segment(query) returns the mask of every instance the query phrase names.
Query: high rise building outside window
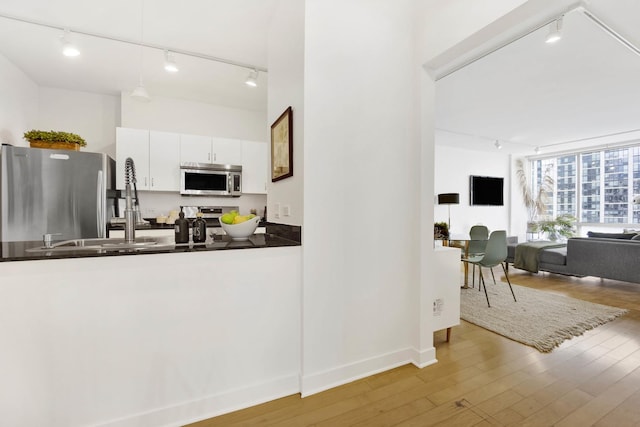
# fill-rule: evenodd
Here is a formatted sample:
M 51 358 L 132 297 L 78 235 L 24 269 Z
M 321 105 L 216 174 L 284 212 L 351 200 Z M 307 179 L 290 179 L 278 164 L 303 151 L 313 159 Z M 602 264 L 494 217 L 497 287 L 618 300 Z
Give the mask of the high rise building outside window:
M 542 182 L 545 171 L 549 171 L 554 181 L 554 190 L 548 196 L 546 217 L 554 217 L 564 214 L 576 216 L 581 223 L 601 223 L 640 224 L 640 206 L 633 203 L 633 195 L 640 195 L 640 145 L 635 146 L 602 149 L 578 153 L 564 154 L 558 157 L 532 160 L 531 165 L 533 189 L 537 192 Z

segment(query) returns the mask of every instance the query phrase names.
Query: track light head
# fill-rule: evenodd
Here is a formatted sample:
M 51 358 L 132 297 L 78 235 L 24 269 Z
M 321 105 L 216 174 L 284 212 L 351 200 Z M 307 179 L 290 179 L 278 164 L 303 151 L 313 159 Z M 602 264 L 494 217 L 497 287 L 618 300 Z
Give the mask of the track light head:
M 253 69 L 254 70 L 251 70 L 245 82 L 246 85 L 252 87 L 257 87 L 257 77 L 258 73 L 257 70 Z
M 497 149 L 500 150 L 502 147 L 502 145 L 497 139 L 494 144 Z
M 549 26 L 549 32 L 545 40 L 546 44 L 552 44 L 558 42 L 562 37 L 562 16 L 553 22 Z
M 165 49 L 164 53 L 165 57 L 164 68 L 167 72 L 174 73 L 179 71 L 179 69 L 176 63 L 172 53 Z
M 541 150 L 539 146 L 536 146 L 534 150 L 536 154 L 540 154 Z
M 69 40 L 69 31 L 65 29 L 63 34 L 60 38 L 62 45 L 62 52 L 64 56 L 71 57 L 75 57 L 80 55 L 79 49 L 73 44 Z

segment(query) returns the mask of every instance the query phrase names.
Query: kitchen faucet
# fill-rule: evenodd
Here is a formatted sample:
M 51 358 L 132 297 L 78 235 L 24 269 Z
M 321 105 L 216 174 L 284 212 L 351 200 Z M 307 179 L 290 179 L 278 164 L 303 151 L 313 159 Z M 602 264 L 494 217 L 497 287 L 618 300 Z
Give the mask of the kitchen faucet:
M 135 242 L 135 228 L 137 220 L 137 213 L 139 213 L 139 200 L 137 190 L 137 183 L 135 171 L 135 165 L 132 158 L 128 157 L 125 161 L 125 202 L 126 204 L 124 213 L 125 213 L 125 243 L 131 243 Z M 135 208 L 132 202 L 131 184 L 133 184 L 135 203 Z

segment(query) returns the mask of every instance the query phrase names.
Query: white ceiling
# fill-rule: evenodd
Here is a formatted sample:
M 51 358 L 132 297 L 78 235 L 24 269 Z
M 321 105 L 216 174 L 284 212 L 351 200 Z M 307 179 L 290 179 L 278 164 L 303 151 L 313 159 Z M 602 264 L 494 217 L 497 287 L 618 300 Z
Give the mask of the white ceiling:
M 549 27 L 542 28 L 438 81 L 436 87 L 436 112 L 437 142 L 469 148 L 495 150 L 494 143 L 498 139 L 506 151 L 532 154 L 535 147 L 540 146 L 542 151 L 561 150 L 567 141 L 584 140 L 576 144 L 589 144 L 593 137 L 613 134 L 630 135 L 630 131 L 640 129 L 640 57 L 611 37 L 578 10 L 564 15 L 563 37 L 557 44 L 549 45 L 544 42 Z M 631 42 L 640 48 L 640 26 L 637 21 L 640 16 L 640 0 L 592 0 L 587 5 L 588 9 Z
M 3 0 L 0 4 L 0 14 L 13 16 L 29 20 L 127 40 L 140 41 L 142 29 L 144 43 L 208 55 L 262 68 L 267 68 L 267 38 L 268 24 L 278 0 L 189 0 L 180 2 L 168 0 L 112 0 L 99 2 L 82 0 Z M 0 17 L 0 53 L 21 69 L 39 85 L 99 93 L 118 94 L 122 91 L 132 91 L 138 83 L 140 66 L 140 46 L 72 33 L 70 38 L 81 50 L 82 54 L 75 58 L 62 57 L 59 37 L 63 31 L 7 19 Z M 152 96 L 166 96 L 262 111 L 266 110 L 266 73 L 259 73 L 257 89 L 248 87 L 243 83 L 249 73 L 248 69 L 193 57 L 176 54 L 175 58 L 180 69 L 178 73 L 170 74 L 163 70 L 164 54 L 159 49 L 144 48 L 142 74 L 144 84 Z

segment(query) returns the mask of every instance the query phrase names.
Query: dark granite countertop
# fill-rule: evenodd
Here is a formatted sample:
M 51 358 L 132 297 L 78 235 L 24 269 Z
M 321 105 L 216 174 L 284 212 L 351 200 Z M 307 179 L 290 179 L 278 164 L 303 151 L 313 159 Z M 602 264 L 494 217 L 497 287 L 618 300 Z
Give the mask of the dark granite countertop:
M 301 246 L 301 227 L 278 224 L 266 223 L 266 233 L 252 235 L 247 241 L 235 241 L 227 236 L 209 236 L 204 244 L 173 244 L 156 247 L 152 245 L 134 249 L 96 249 L 92 250 L 84 249 L 76 250 L 69 248 L 48 251 L 44 250 L 33 251 L 34 248 L 42 248 L 42 241 L 15 242 L 2 242 L 0 257 L 0 262 L 11 261 L 79 258 L 167 253 L 197 252 L 221 250 L 252 249 L 297 246 Z

